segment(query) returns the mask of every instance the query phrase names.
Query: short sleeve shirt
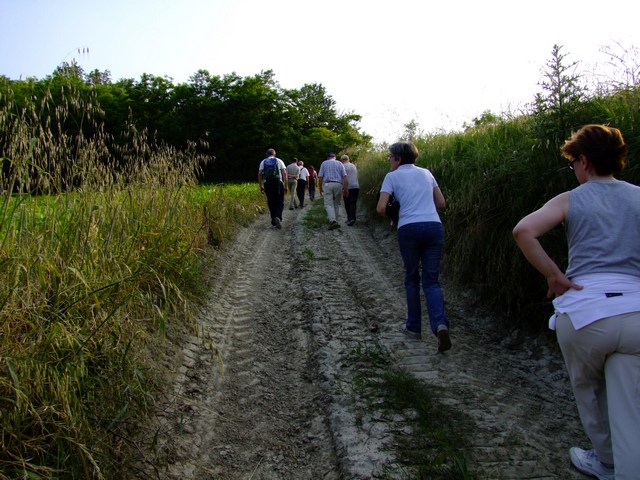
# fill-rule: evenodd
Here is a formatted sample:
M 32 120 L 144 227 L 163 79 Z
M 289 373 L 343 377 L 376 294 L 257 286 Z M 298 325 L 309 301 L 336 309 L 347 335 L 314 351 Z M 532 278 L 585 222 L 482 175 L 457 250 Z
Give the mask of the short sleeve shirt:
M 318 177 L 322 178 L 324 183 L 328 183 L 333 182 L 342 183 L 342 179 L 347 175 L 343 164 L 339 161 L 335 159 L 328 159 L 323 162 L 318 173 Z
M 411 164 L 400 165 L 395 171 L 386 174 L 380 191 L 394 195 L 400 204 L 400 211 L 398 228 L 410 223 L 429 222 L 441 222 L 434 200 L 433 191 L 439 185 L 430 170 Z
M 278 162 L 280 178 L 281 181 L 284 181 L 282 172 L 287 169 L 286 168 L 284 161 L 276 157 L 276 159 Z M 259 172 L 263 172 L 264 168 L 264 163 L 266 159 L 265 157 L 260 163 L 259 168 Z M 263 178 L 263 184 L 265 180 Z

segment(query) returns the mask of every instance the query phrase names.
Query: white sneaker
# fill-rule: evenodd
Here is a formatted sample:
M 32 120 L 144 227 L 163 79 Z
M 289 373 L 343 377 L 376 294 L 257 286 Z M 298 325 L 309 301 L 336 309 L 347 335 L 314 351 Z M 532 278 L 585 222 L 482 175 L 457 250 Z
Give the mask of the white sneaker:
M 570 450 L 570 458 L 573 465 L 581 472 L 594 477 L 600 480 L 615 480 L 615 473 L 614 468 L 608 467 L 602 464 L 598 459 L 594 450 L 586 450 L 576 447 L 572 447 Z

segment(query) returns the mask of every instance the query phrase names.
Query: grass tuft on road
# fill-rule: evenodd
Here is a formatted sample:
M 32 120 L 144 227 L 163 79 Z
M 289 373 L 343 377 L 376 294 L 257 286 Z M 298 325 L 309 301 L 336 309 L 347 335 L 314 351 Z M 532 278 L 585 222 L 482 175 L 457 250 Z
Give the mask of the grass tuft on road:
M 398 415 L 404 418 L 408 428 L 396 431 L 396 449 L 397 466 L 388 467 L 385 478 L 402 478 L 438 480 L 473 480 L 477 478 L 469 469 L 465 453 L 470 445 L 469 432 L 473 431 L 473 422 L 468 416 L 452 407 L 445 404 L 440 399 L 441 390 L 418 379 L 409 373 L 395 366 L 395 361 L 387 350 L 378 346 L 368 346 L 362 344 L 352 350 L 352 359 L 357 365 L 357 373 L 353 384 L 354 394 L 367 405 L 367 409 L 375 408 L 384 410 L 388 414 Z

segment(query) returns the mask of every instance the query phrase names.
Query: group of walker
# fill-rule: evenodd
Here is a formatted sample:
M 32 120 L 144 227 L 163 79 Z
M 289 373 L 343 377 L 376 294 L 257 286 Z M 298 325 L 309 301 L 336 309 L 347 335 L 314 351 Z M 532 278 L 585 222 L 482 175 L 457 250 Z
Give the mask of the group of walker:
M 626 165 L 628 147 L 618 129 L 602 125 L 586 125 L 576 132 L 562 145 L 561 150 L 580 185 L 551 199 L 538 210 L 524 217 L 513 229 L 515 241 L 527 259 L 548 280 L 548 298 L 553 298 L 555 312 L 549 322 L 550 329 L 555 330 L 567 368 L 583 427 L 592 444 L 592 449 L 570 448 L 568 457 L 577 469 L 600 480 L 640 480 L 640 247 L 640 187 L 614 178 Z M 439 353 L 452 348 L 439 275 L 445 233 L 437 210 L 445 209 L 445 200 L 436 180 L 428 169 L 417 166 L 418 150 L 411 142 L 399 142 L 389 146 L 390 172 L 384 177 L 376 210 L 382 216 L 392 195 L 400 205 L 397 227 L 398 243 L 405 270 L 404 280 L 408 315 L 401 330 L 410 340 L 420 340 L 422 336 L 420 289 L 424 292 L 431 332 L 437 337 Z M 347 207 L 349 225 L 355 224 L 355 205 L 358 193 L 352 191 L 349 170 L 330 153 L 318 171 L 318 188 L 323 196 L 331 230 L 338 228 L 340 198 L 353 200 L 353 211 Z M 559 225 L 564 225 L 568 244 L 568 267 L 564 273 L 545 251 L 538 238 Z M 273 225 L 279 225 L 282 219 L 282 201 L 274 211 L 269 202 Z M 259 180 L 269 199 L 269 190 L 263 182 L 261 162 Z
M 328 228 L 332 230 L 340 227 L 339 222 L 341 203 L 343 200 L 347 217 L 346 224 L 352 227 L 356 222 L 357 203 L 359 192 L 358 171 L 356 166 L 350 162 L 348 155 L 342 155 L 340 161 L 336 160 L 336 153 L 329 153 L 321 165 L 320 169 L 317 173 L 313 166 L 306 167 L 303 161 L 293 157 L 287 167 L 282 159 L 276 158 L 276 150 L 268 149 L 266 158 L 259 163 L 258 180 L 261 192 L 266 193 L 272 228 L 281 229 L 282 225 L 285 196 L 289 192 L 289 210 L 304 208 L 306 191 L 312 203 L 315 199 L 316 186 L 323 199 L 329 222 Z M 277 173 L 273 175 L 266 175 L 268 164 L 277 164 Z

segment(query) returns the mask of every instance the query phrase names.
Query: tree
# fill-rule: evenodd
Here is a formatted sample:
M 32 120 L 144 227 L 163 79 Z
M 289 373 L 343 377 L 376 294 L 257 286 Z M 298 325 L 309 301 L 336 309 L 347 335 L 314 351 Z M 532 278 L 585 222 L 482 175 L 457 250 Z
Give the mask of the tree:
M 585 94 L 585 90 L 580 84 L 581 77 L 577 72 L 578 62 L 573 62 L 568 65 L 565 64 L 566 55 L 561 53 L 562 47 L 556 44 L 552 49 L 552 57 L 546 64 L 541 85 L 543 91 L 537 94 L 535 98 L 535 112 L 538 118 L 540 127 L 542 127 L 541 138 L 550 139 L 557 143 L 569 135 L 572 127 L 572 115 L 576 110 Z
M 301 128 L 305 131 L 316 128 L 331 128 L 336 125 L 337 113 L 335 107 L 335 100 L 327 94 L 325 87 L 319 84 L 305 84 L 300 89 L 284 91 L 293 109 L 298 114 Z
M 471 129 L 485 126 L 495 125 L 499 123 L 502 119 L 498 116 L 493 113 L 489 110 L 485 110 L 479 117 L 474 117 L 472 120 L 472 125 L 470 125 L 465 122 L 463 126 L 466 132 Z
M 88 85 L 106 85 L 111 84 L 111 73 L 108 69 L 102 72 L 97 69 L 95 69 L 89 73 L 85 75 L 85 80 Z
M 404 131 L 402 135 L 401 134 L 401 139 L 406 141 L 413 142 L 420 136 L 422 136 L 422 132 L 419 126 L 419 124 L 414 118 L 404 125 Z
M 297 90 L 283 90 L 270 69 L 245 78 L 233 73 L 220 76 L 212 75 L 206 70 L 199 70 L 185 83 L 175 85 L 171 78 L 144 73 L 139 80 L 125 79 L 112 83 L 110 72 L 96 70 L 86 75 L 76 63 L 60 65 L 51 77 L 12 82 L 17 106 L 40 104 L 43 98 L 52 98 L 51 105 L 62 105 L 71 92 L 86 100 L 83 105 L 93 107 L 92 112 L 72 111 L 59 129 L 70 135 L 92 135 L 96 130 L 94 120 L 102 122 L 104 130 L 119 146 L 130 144 L 133 132 L 143 133 L 154 143 L 166 143 L 178 149 L 197 148 L 197 153 L 217 158 L 214 164 L 208 164 L 201 180 L 209 182 L 218 181 L 255 180 L 257 163 L 268 147 L 274 147 L 284 159 L 294 156 L 320 160 L 329 151 L 354 153 L 359 147 L 370 143 L 371 138 L 358 130 L 359 115 L 352 113 L 338 113 L 334 100 L 321 84 L 308 84 Z
M 85 74 L 81 66 L 77 64 L 78 63 L 74 60 L 70 63 L 64 62 L 57 67 L 53 73 L 53 77 L 62 77 L 72 79 L 83 79 Z
M 306 84 L 299 89 L 284 90 L 287 100 L 288 120 L 292 135 L 296 138 L 297 156 L 310 159 L 323 159 L 328 151 L 340 152 L 349 150 L 351 154 L 355 153 L 355 146 L 368 146 L 373 138 L 358 131 L 357 125 L 361 120 L 361 116 L 351 112 L 341 113 L 337 111 L 335 101 L 321 84 Z

